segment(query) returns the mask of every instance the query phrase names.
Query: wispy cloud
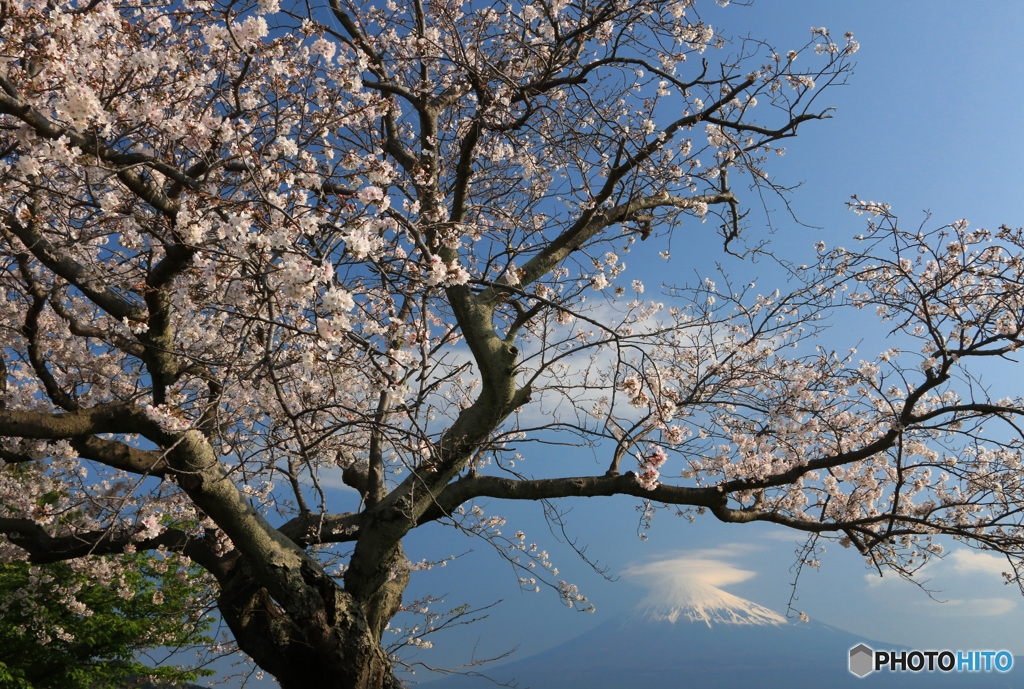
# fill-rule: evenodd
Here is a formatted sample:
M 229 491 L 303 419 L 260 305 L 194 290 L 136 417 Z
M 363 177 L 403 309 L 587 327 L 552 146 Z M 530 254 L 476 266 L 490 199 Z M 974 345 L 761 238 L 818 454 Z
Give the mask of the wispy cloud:
M 964 548 L 957 548 L 941 559 L 935 559 L 918 572 L 917 580 L 932 594 L 932 598 L 921 596 L 908 602 L 916 614 L 926 617 L 949 618 L 971 618 L 1000 616 L 1016 609 L 1019 603 L 1011 597 L 997 595 L 1002 588 L 1002 573 L 1009 568 L 1005 560 L 997 556 Z M 909 584 L 896 576 L 888 573 L 883 578 L 874 573 L 864 577 L 875 602 L 886 601 L 888 606 L 906 604 Z
M 932 601 L 918 601 L 919 607 L 926 605 L 930 614 L 941 617 L 989 617 L 1003 615 L 1017 608 L 1017 602 L 1009 598 L 991 597 L 993 598 L 972 598 L 947 600 L 941 605 L 936 606 Z
M 927 589 L 934 589 L 937 582 L 948 583 L 951 577 L 971 576 L 974 582 L 978 574 L 990 581 L 1001 581 L 1003 572 L 1009 571 L 1009 565 L 1003 557 L 959 547 L 940 559 L 933 559 L 917 573 L 916 580 L 926 582 Z M 886 572 L 886 577 L 879 576 L 876 571 L 864 577 L 869 587 L 876 588 L 901 582 L 897 575 Z
M 758 533 L 757 538 L 760 540 L 766 540 L 787 542 L 797 544 L 804 543 L 807 539 L 807 535 L 791 529 L 779 528 L 766 530 Z

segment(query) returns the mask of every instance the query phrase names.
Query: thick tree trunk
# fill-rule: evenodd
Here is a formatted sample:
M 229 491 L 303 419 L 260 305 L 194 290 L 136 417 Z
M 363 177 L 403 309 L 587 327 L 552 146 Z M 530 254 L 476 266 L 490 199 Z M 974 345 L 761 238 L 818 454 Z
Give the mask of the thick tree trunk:
M 180 485 L 196 503 L 229 536 L 239 555 L 232 568 L 217 575 L 222 588 L 217 606 L 242 650 L 287 689 L 392 689 L 400 686 L 394 679 L 390 661 L 380 642 L 384 628 L 399 608 L 409 575 L 400 540 L 405 531 L 387 520 L 379 530 L 363 525 L 355 553 L 366 552 L 357 568 L 350 563 L 343 588 L 302 547 L 269 524 L 264 517 L 255 510 L 230 479 L 206 438 L 194 429 L 177 438 L 168 455 Z
M 263 669 L 274 676 L 283 689 L 400 689 L 402 685 L 394 677 L 390 660 L 381 643 L 383 629 L 397 610 L 408 579 L 408 572 L 389 580 L 369 601 L 362 603 L 322 572 L 306 570 L 301 573 L 308 584 L 301 612 L 286 610 L 256 583 L 244 563 L 239 562 L 234 575 L 223 589 L 217 605 L 222 616 L 231 629 L 240 647 Z

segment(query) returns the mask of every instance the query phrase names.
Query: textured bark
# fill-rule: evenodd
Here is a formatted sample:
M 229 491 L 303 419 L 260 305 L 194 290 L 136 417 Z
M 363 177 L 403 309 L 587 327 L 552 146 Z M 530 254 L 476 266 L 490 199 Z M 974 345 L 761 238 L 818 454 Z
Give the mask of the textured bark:
M 400 606 L 402 593 L 409 580 L 400 541 L 386 539 L 371 569 L 347 572 L 344 589 L 303 548 L 269 524 L 240 493 L 200 432 L 190 431 L 183 434 L 169 455 L 180 486 L 230 537 L 240 556 L 233 570 L 223 577 L 219 608 L 242 649 L 260 666 L 275 676 L 284 689 L 316 687 L 324 689 L 373 689 L 397 687 L 390 661 L 381 644 L 383 630 Z M 374 541 L 364 534 L 359 541 Z
M 230 584 L 225 587 L 219 600 L 219 609 L 241 648 L 278 681 L 283 689 L 382 689 L 398 688 L 402 685 L 394 678 L 389 658 L 381 644 L 381 637 L 372 621 L 381 617 L 379 608 L 370 607 L 378 615 L 367 615 L 367 609 L 325 576 L 308 573 L 314 591 L 306 602 L 306 609 L 314 612 L 310 617 L 297 618 L 282 608 L 243 571 L 238 573 Z

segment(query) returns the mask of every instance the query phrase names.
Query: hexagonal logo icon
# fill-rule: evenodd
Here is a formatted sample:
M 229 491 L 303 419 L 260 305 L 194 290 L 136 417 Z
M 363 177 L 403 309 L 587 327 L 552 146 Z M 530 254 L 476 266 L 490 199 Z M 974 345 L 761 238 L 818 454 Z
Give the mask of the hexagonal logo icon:
M 871 648 L 862 643 L 850 649 L 849 654 L 849 668 L 850 672 L 857 676 L 862 678 L 873 671 L 873 659 L 874 653 Z

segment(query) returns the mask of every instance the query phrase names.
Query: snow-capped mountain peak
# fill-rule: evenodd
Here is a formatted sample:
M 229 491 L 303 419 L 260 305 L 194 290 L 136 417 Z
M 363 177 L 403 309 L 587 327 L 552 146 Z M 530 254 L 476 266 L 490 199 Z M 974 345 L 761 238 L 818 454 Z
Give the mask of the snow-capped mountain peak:
M 641 600 L 636 609 L 635 616 L 647 622 L 668 622 L 674 624 L 681 621 L 706 624 L 710 628 L 713 624 L 746 625 L 786 625 L 787 621 L 783 616 L 763 606 L 726 592 L 710 584 L 700 581 L 691 580 L 685 582 L 677 581 L 671 586 L 660 587 Z

